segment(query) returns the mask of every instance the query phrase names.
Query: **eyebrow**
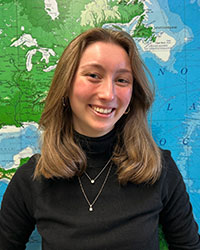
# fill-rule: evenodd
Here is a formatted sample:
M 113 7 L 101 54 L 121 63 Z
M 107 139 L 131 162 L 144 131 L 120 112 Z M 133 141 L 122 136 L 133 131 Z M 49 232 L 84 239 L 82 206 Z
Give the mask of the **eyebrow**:
M 93 67 L 99 69 L 99 70 L 103 70 L 104 71 L 105 70 L 103 66 L 99 64 L 95 63 L 88 63 L 90 64 L 86 64 L 80 67 L 80 68 L 84 69 L 88 67 Z M 123 73 L 131 73 L 129 74 L 133 75 L 132 71 L 125 68 L 122 68 L 120 69 L 116 72 Z
M 103 66 L 99 65 L 101 64 L 94 63 L 90 63 L 86 64 L 80 67 L 84 69 L 85 68 L 89 67 L 93 67 L 97 68 L 101 70 L 104 70 Z

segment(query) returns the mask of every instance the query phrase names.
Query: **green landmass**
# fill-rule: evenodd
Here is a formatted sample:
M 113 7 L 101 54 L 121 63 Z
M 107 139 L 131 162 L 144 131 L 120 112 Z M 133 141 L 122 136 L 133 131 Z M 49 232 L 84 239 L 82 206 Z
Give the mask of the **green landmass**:
M 23 0 L 14 2 L 9 0 L 0 0 L 0 27 L 2 27 L 2 32 L 0 42 L 0 50 L 3 52 L 0 56 L 0 128 L 6 125 L 13 125 L 20 127 L 23 122 L 38 122 L 43 108 L 43 104 L 53 76 L 53 71 L 47 72 L 43 72 L 44 68 L 56 64 L 67 44 L 76 36 L 84 30 L 76 21 L 80 16 L 80 12 L 89 1 L 84 0 L 80 2 L 68 1 L 57 1 L 60 13 L 59 18 L 53 21 L 44 9 L 44 1 L 37 0 L 29 2 Z M 41 63 L 42 54 L 38 51 L 32 58 L 33 67 L 31 71 L 27 71 L 26 66 L 26 55 L 28 51 L 37 48 L 33 46 L 30 48 L 24 45 L 17 47 L 11 47 L 11 44 L 18 39 L 25 33 L 30 35 L 37 40 L 38 46 L 44 48 L 52 48 L 57 56 L 51 56 L 48 65 L 43 61 Z M 73 9 L 73 19 L 71 15 Z M 20 29 L 24 26 L 24 30 Z
M 25 46 L 15 47 L 9 46 L 24 33 L 30 33 L 34 39 L 36 37 L 39 45 L 38 37 L 40 39 L 44 35 L 41 30 L 41 27 L 33 28 L 26 17 L 16 13 L 16 5 L 12 3 L 10 4 L 3 4 L 0 11 L 4 14 L 0 18 L 0 27 L 5 27 L 2 31 L 0 42 L 0 48 L 3 52 L 0 56 L 0 115 L 0 128 L 5 125 L 13 125 L 20 127 L 23 122 L 33 121 L 38 122 L 43 106 L 42 101 L 45 97 L 50 84 L 53 72 L 46 73 L 42 71 L 45 65 L 45 62 L 40 62 L 42 54 L 37 52 L 33 57 L 33 70 L 29 72 L 26 69 L 26 54 L 30 49 Z M 57 58 L 51 57 L 51 64 L 56 64 Z M 20 6 L 17 7 L 18 12 L 21 12 Z M 22 25 L 25 29 L 23 32 L 21 29 Z M 53 40 L 53 36 L 50 32 L 51 40 Z M 16 27 L 16 20 L 18 20 L 18 24 Z M 8 24 L 10 28 L 6 28 Z M 35 47 L 31 47 L 33 50 Z
M 120 23 L 127 23 L 131 21 L 134 17 L 140 16 L 139 20 L 137 22 L 136 28 L 132 36 L 136 38 L 144 38 L 149 39 L 154 42 L 156 41 L 156 38 L 152 27 L 148 27 L 145 25 L 143 23 L 145 16 L 143 13 L 144 13 L 144 6 L 143 2 L 136 0 L 133 2 L 131 2 L 128 4 L 129 1 L 123 0 L 119 1 L 114 1 L 111 3 L 113 6 L 118 3 L 119 9 L 118 7 L 118 12 L 119 10 L 121 16 L 120 21 Z M 113 25 L 114 28 L 117 28 L 117 25 Z M 119 20 L 116 20 L 116 22 L 119 22 Z
M 94 7 L 96 3 L 100 5 L 104 2 L 101 0 L 96 0 L 95 3 L 90 2 L 83 10 L 88 18 L 87 26 L 85 23 L 84 26 L 88 28 L 87 29 L 95 26 L 97 27 L 101 27 L 105 24 L 112 23 L 119 23 L 121 24 L 130 22 L 134 17 L 139 16 L 144 13 L 144 5 L 142 2 L 136 1 L 133 3 L 128 4 L 124 1 L 115 0 L 107 2 L 107 6 L 104 7 L 106 8 L 101 10 L 97 8 L 92 8 L 91 9 L 91 5 Z M 108 10 L 110 11 L 110 15 L 108 15 Z M 91 14 L 92 11 L 92 16 Z
M 9 170 L 5 170 L 4 168 L 0 168 L 0 180 L 4 178 L 11 180 L 11 179 L 15 173 L 17 169 L 18 168 L 14 168 Z
M 163 234 L 162 228 L 163 227 L 159 226 L 159 238 L 160 250 L 168 250 L 168 245 L 165 239 L 164 232 Z
M 44 101 L 50 85 L 54 71 L 44 72 L 44 69 L 50 66 L 56 65 L 64 49 L 71 40 L 86 29 L 91 28 L 91 25 L 80 26 L 80 18 L 87 5 L 92 3 L 91 0 L 72 1 L 57 0 L 59 12 L 59 18 L 52 20 L 45 10 L 45 6 L 44 1 L 38 0 L 31 1 L 23 0 L 18 1 L 8 0 L 0 0 L 0 25 L 2 32 L 0 35 L 0 49 L 2 52 L 0 56 L 0 128 L 6 125 L 13 125 L 20 127 L 23 122 L 34 122 L 38 123 L 43 107 Z M 111 16 L 107 19 L 103 18 L 103 12 L 102 18 L 98 18 L 95 26 L 101 27 L 103 24 L 112 23 L 114 28 L 121 29 L 116 23 L 128 23 L 135 17 L 139 16 L 136 28 L 133 35 L 135 37 L 141 37 L 155 41 L 156 38 L 151 27 L 146 27 L 143 22 L 144 18 L 144 4 L 137 0 L 133 2 L 115 0 L 107 2 L 109 10 L 117 7 L 117 13 L 120 14 L 118 18 L 111 18 Z M 56 56 L 51 56 L 47 65 L 42 58 L 42 54 L 38 51 L 32 58 L 32 62 L 33 66 L 30 72 L 26 70 L 27 51 L 39 48 L 50 48 L 55 52 Z M 16 47 L 11 47 L 11 44 L 20 38 L 24 34 L 29 34 L 37 41 L 38 47 L 34 46 L 30 47 L 23 45 Z
M 144 13 L 144 4 L 142 2 L 136 1 L 133 3 L 127 4 L 127 1 L 126 1 L 115 1 L 111 2 L 111 6 L 112 5 L 116 4 L 115 5 L 119 2 L 118 7 L 118 11 L 119 11 L 121 16 L 120 21 L 120 23 L 127 23 L 131 21 L 134 17 L 139 16 Z M 119 23 L 119 20 L 118 21 Z
M 146 26 L 142 23 L 145 17 L 143 14 L 139 19 L 139 20 L 134 31 L 133 37 L 140 37 L 148 39 L 149 38 L 153 36 L 153 32 L 152 29 L 154 28 L 150 27 L 144 27 Z M 154 36 L 154 40 L 155 42 L 155 38 Z
M 141 25 L 137 27 L 134 31 L 133 37 L 137 37 L 138 39 L 138 37 L 145 38 L 147 39 L 152 37 L 153 33 L 152 29 L 154 28 L 150 27 L 146 28 L 144 24 L 141 24 Z M 154 42 L 155 40 L 155 36 L 153 40 Z
M 16 168 L 9 169 L 7 170 L 3 168 L 0 168 L 0 180 L 4 178 L 9 179 L 7 180 L 11 180 L 17 169 L 29 160 L 29 157 L 25 157 L 27 158 L 22 158 L 20 159 L 20 163 L 18 167 Z
M 19 167 L 20 167 L 27 162 L 30 158 L 31 157 L 25 157 L 27 158 L 22 158 L 20 159 L 20 163 Z

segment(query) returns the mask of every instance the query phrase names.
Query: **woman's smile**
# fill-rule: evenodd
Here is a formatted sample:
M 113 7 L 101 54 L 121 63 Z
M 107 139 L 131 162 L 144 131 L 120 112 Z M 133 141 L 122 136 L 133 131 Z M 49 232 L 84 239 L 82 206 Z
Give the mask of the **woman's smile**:
M 102 107 L 94 105 L 89 105 L 95 112 L 96 113 L 100 114 L 107 115 L 111 114 L 115 109 L 116 108 Z

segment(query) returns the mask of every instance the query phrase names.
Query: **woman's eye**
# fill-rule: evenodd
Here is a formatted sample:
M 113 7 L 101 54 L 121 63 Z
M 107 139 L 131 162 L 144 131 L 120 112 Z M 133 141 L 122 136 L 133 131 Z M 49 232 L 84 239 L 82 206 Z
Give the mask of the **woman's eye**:
M 118 79 L 118 81 L 123 83 L 128 81 L 124 79 Z
M 95 73 L 89 73 L 85 75 L 90 79 L 94 80 L 98 80 L 101 79 L 100 75 L 99 75 Z
M 86 76 L 88 81 L 92 82 L 93 83 L 100 83 L 98 82 L 102 80 L 100 79 L 102 79 L 100 75 L 95 73 L 87 73 Z
M 125 86 L 129 84 L 129 80 L 121 78 L 119 78 L 118 80 L 117 78 L 117 83 L 120 85 Z
M 94 73 L 90 73 L 89 75 L 88 73 L 88 76 L 94 79 L 99 79 L 99 76 L 98 75 Z

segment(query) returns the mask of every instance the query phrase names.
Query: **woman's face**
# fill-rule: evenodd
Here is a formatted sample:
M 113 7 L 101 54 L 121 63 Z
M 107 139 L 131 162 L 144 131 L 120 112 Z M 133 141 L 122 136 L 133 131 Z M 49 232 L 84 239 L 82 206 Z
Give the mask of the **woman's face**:
M 69 98 L 72 111 L 73 123 L 74 129 L 79 133 L 87 136 L 94 137 L 102 136 L 111 131 L 116 123 L 125 112 L 129 104 L 132 94 L 132 88 L 133 78 L 129 56 L 123 48 L 113 43 L 99 42 L 95 42 L 87 47 L 83 53 L 73 83 Z

